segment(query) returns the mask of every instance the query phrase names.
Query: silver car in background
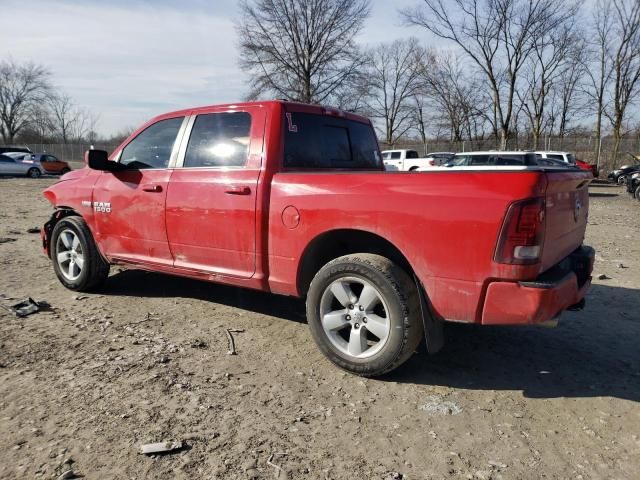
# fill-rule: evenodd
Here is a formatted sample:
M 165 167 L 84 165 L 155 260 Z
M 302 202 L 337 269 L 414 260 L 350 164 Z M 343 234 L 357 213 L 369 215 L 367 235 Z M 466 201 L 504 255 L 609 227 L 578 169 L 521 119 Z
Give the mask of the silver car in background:
M 13 153 L 7 154 L 0 154 L 0 175 L 24 175 L 33 178 L 39 178 L 44 173 L 42 168 L 39 164 L 39 162 L 34 162 L 31 158 L 31 154 L 26 154 L 22 152 L 18 153 L 19 152 Z

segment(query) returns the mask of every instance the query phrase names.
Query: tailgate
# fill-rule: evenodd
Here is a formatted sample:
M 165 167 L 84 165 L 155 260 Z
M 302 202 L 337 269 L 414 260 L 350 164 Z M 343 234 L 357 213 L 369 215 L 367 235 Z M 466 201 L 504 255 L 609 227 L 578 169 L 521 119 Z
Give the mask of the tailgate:
M 582 244 L 584 237 L 587 223 L 589 199 L 588 192 L 588 186 L 592 178 L 590 173 L 573 171 L 551 172 L 547 171 L 546 176 L 548 183 L 546 191 L 546 226 L 544 244 L 542 255 L 542 271 L 545 271 L 567 256 Z

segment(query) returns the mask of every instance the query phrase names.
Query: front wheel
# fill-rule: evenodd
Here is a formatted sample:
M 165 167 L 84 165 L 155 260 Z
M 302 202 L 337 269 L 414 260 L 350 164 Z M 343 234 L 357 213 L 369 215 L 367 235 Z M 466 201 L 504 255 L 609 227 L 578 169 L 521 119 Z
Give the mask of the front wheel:
M 640 201 L 640 184 L 636 189 L 634 193 L 635 198 Z
M 378 376 L 397 368 L 412 355 L 422 338 L 423 330 L 418 292 L 407 273 L 387 258 L 372 254 L 354 254 L 337 258 L 326 265 L 316 274 L 310 286 L 307 298 L 307 317 L 313 339 L 326 357 L 337 366 L 353 373 L 364 376 Z
M 100 286 L 108 277 L 109 265 L 101 256 L 96 246 L 90 231 L 82 217 L 70 216 L 62 219 L 55 225 L 51 237 L 51 246 L 50 251 L 55 273 L 62 284 L 69 289 L 76 291 L 90 291 Z
M 626 180 L 626 176 L 624 175 L 619 175 L 617 179 L 617 183 L 620 185 L 624 185 Z
M 60 175 L 63 175 L 71 171 L 71 169 L 69 168 L 63 168 L 60 173 Z
M 37 168 L 30 168 L 27 173 L 27 176 L 31 178 L 39 178 L 41 175 L 41 173 L 39 169 Z

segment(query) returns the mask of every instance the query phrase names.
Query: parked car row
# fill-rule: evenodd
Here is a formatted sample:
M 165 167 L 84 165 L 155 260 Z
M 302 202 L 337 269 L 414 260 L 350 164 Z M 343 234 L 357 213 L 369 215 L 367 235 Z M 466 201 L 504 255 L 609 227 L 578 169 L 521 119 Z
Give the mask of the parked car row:
M 626 177 L 625 181 L 627 190 L 630 195 L 639 201 L 640 201 L 640 170 Z
M 455 153 L 449 152 L 437 152 L 428 154 L 421 158 L 415 150 L 408 150 L 400 149 L 383 151 L 382 153 L 385 169 L 389 171 L 425 171 L 443 167 L 465 167 L 472 166 L 476 167 L 503 166 L 530 166 L 535 165 L 555 167 L 573 167 L 591 172 L 594 177 L 599 176 L 596 166 L 576 159 L 574 154 L 568 152 L 546 151 L 482 151 Z
M 72 170 L 68 163 L 59 159 L 55 156 L 47 153 L 33 153 L 28 149 L 24 147 L 0 147 L 0 175 L 24 175 L 31 178 L 38 178 L 44 174 L 62 175 Z
M 640 172 L 640 161 L 634 155 L 628 154 L 633 158 L 633 163 L 624 165 L 617 169 L 612 171 L 608 175 L 608 179 L 621 185 L 626 184 L 626 179 L 634 175 L 635 173 Z

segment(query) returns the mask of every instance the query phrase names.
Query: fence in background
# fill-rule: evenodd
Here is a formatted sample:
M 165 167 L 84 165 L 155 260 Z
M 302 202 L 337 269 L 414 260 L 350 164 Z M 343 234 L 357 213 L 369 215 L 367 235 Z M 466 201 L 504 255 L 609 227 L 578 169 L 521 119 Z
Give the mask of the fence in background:
M 583 136 L 549 137 L 541 138 L 539 150 L 554 150 L 574 152 L 578 158 L 591 163 L 595 162 L 595 136 L 581 135 Z M 431 140 L 424 144 L 407 141 L 398 142 L 393 148 L 400 148 L 413 149 L 421 153 L 444 151 L 455 152 L 490 150 L 497 148 L 495 139 L 456 142 L 443 140 Z M 82 162 L 84 152 L 90 148 L 91 144 L 26 144 L 35 153 L 49 153 L 56 156 L 65 161 Z M 640 136 L 623 138 L 620 145 L 617 165 L 632 162 L 631 157 L 626 153 L 640 154 Z M 612 154 L 615 141 L 609 137 L 604 137 L 602 142 L 600 167 L 606 170 L 613 168 Z M 532 142 L 528 136 L 510 140 L 510 149 L 517 150 L 524 150 L 531 149 Z M 96 143 L 94 148 L 111 152 L 118 146 Z M 383 142 L 379 143 L 383 150 L 390 147 Z

